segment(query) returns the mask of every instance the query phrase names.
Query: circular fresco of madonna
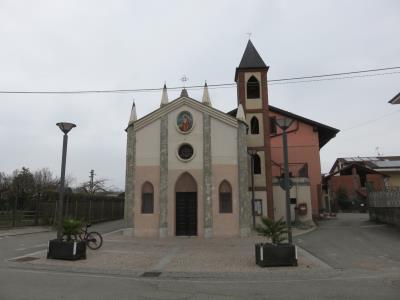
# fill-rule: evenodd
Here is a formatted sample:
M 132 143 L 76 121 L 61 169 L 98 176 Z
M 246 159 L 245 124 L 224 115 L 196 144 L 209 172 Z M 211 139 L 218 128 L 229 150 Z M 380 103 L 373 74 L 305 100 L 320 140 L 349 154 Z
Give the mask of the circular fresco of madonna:
M 183 111 L 179 113 L 177 117 L 177 127 L 179 131 L 183 133 L 187 133 L 190 132 L 193 127 L 193 118 L 191 113 L 187 111 Z

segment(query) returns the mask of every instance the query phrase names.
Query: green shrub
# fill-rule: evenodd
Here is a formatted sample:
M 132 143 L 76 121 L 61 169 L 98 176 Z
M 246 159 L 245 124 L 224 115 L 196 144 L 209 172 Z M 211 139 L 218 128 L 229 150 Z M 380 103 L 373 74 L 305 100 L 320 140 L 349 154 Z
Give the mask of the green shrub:
M 65 219 L 63 222 L 63 236 L 66 236 L 66 239 L 67 241 L 76 240 L 81 230 L 82 226 L 82 222 L 78 220 L 72 219 Z
M 271 239 L 272 244 L 278 244 L 282 243 L 285 239 L 285 235 L 288 233 L 288 229 L 286 223 L 282 218 L 277 221 L 275 221 L 271 219 L 263 217 L 261 220 L 262 224 L 257 226 L 256 231 L 260 234 L 258 235 L 264 236 Z
M 343 187 L 339 187 L 339 188 L 336 193 L 336 200 L 341 210 L 347 210 L 351 209 L 352 205 L 352 203 L 349 198 L 348 195 L 347 189 Z

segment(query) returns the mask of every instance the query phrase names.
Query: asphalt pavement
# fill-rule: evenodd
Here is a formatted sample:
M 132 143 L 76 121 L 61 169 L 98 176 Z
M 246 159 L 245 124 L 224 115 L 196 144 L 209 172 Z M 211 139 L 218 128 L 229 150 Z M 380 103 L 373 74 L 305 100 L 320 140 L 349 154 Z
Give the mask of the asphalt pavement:
M 329 267 L 308 272 L 298 272 L 295 268 L 283 271 L 266 269 L 264 275 L 257 274 L 257 277 L 244 273 L 239 277 L 234 278 L 219 276 L 192 277 L 188 274 L 153 278 L 102 273 L 74 272 L 66 271 L 62 267 L 58 270 L 34 269 L 22 263 L 17 268 L 14 264 L 10 265 L 8 259 L 45 249 L 49 239 L 54 237 L 54 233 L 39 233 L 30 235 L 9 237 L 0 239 L 0 299 L 162 299 L 375 299 L 400 299 L 400 230 L 386 225 L 370 223 L 366 214 L 340 214 L 337 219 L 321 222 L 318 229 L 296 238 L 296 243 L 314 255 L 316 259 L 325 263 Z M 112 231 L 122 226 L 122 222 L 102 224 L 102 233 Z
M 400 229 L 395 227 L 376 223 L 369 221 L 368 214 L 352 214 L 348 213 L 338 215 L 337 219 L 333 220 L 321 221 L 317 230 L 309 234 L 304 235 L 295 239 L 296 243 L 332 267 L 339 270 L 363 270 L 380 271 L 385 272 L 389 270 L 400 270 Z

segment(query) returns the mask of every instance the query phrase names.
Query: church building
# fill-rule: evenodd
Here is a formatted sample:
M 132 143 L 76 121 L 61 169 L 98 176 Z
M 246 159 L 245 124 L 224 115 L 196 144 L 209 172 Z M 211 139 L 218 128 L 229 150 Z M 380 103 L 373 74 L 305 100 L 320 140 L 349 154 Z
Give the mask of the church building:
M 201 101 L 191 98 L 185 88 L 177 99 L 169 101 L 167 87 L 163 87 L 160 108 L 141 118 L 137 119 L 135 102 L 132 107 L 131 115 L 127 129 L 126 183 L 125 198 L 125 233 L 141 237 L 196 236 L 205 237 L 248 236 L 254 226 L 262 216 L 278 219 L 285 216 L 285 194 L 279 184 L 282 173 L 282 153 L 281 134 L 273 122 L 277 118 L 288 117 L 295 120 L 288 131 L 290 169 L 292 178 L 291 199 L 294 220 L 301 222 L 311 222 L 313 214 L 317 214 L 324 202 L 319 197 L 321 179 L 319 149 L 335 136 L 338 130 L 269 105 L 267 79 L 268 68 L 250 40 L 235 73 L 238 99 L 236 110 L 226 113 L 213 108 L 206 83 Z M 298 214 L 299 204 L 307 208 Z

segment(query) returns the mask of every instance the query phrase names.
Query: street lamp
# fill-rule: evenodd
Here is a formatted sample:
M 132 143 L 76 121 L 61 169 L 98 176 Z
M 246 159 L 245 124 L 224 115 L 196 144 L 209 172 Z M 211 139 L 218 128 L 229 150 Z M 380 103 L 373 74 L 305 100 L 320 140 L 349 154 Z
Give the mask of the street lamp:
M 63 229 L 62 228 L 63 213 L 64 191 L 65 177 L 66 157 L 67 151 L 68 133 L 72 128 L 76 127 L 76 125 L 72 123 L 62 122 L 56 124 L 64 134 L 63 140 L 62 157 L 60 187 L 58 204 L 57 219 L 57 238 L 60 239 L 62 238 Z
M 292 234 L 291 221 L 290 200 L 290 196 L 289 177 L 288 154 L 287 135 L 286 131 L 293 123 L 294 119 L 288 118 L 281 118 L 275 120 L 276 125 L 282 130 L 283 147 L 284 163 L 284 183 L 286 199 L 286 215 L 288 230 L 288 240 L 289 244 L 292 244 Z
M 253 228 L 254 230 L 256 226 L 255 217 L 255 200 L 254 181 L 254 164 L 255 156 L 257 155 L 257 151 L 253 149 L 249 149 L 251 150 L 248 150 L 248 153 L 251 158 L 251 179 L 252 203 L 252 214 Z

